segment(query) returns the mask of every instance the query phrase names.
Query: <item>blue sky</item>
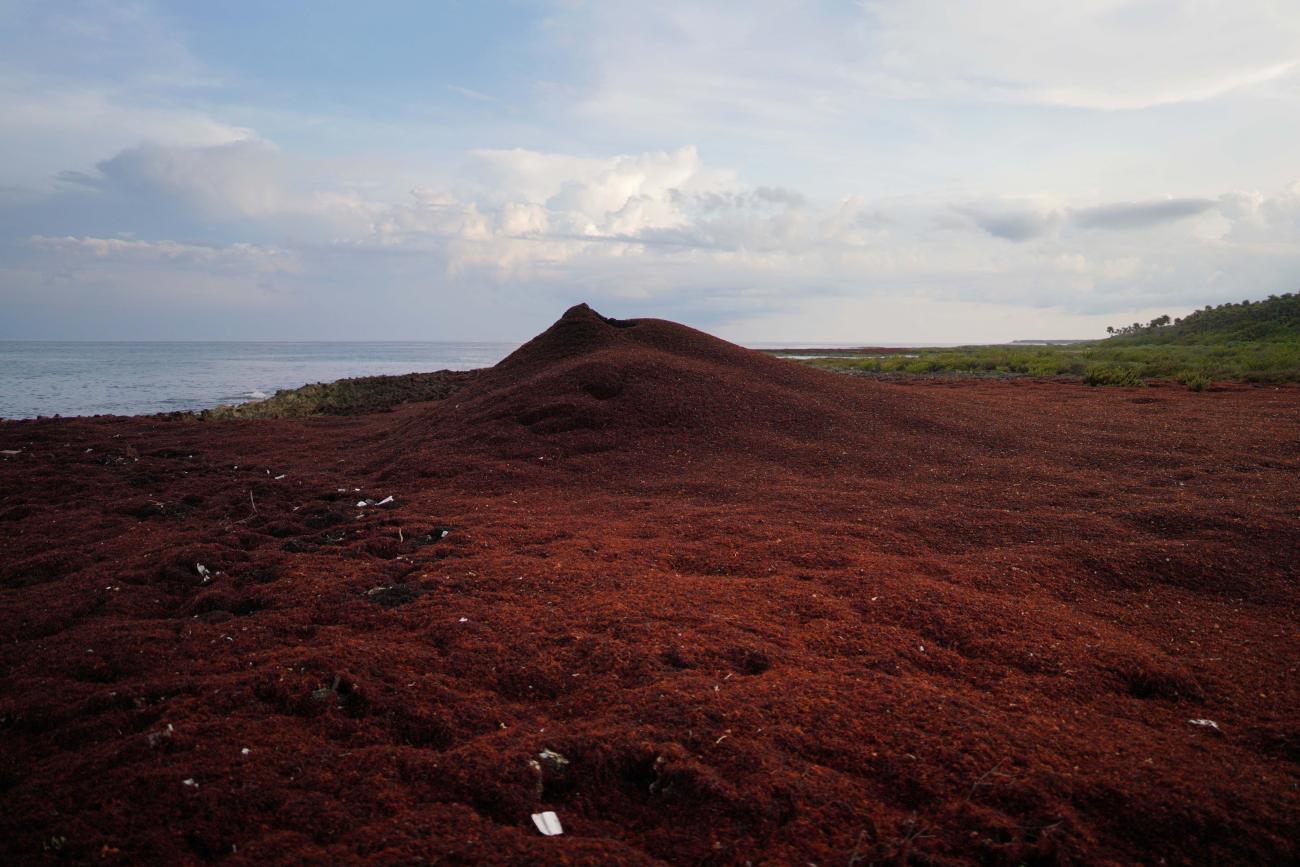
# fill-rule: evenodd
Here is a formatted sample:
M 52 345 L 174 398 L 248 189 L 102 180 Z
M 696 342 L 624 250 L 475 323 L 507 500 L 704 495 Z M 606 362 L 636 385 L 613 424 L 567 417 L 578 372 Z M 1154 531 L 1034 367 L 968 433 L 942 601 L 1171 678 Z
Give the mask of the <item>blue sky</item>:
M 1300 6 L 1268 0 L 1081 0 L 1067 5 L 1010 0 L 866 0 L 862 2 L 626 3 L 4 2 L 0 16 L 0 338 L 121 338 L 520 339 L 582 299 L 615 315 L 673 317 L 738 340 L 949 341 L 1097 335 L 1109 324 L 1298 288 L 1300 268 Z

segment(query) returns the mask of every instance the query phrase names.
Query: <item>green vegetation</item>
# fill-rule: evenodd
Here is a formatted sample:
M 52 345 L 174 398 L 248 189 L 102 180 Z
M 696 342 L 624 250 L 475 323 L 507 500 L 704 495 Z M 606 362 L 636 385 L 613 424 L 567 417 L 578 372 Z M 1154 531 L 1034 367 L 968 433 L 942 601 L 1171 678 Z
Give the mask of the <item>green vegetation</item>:
M 1149 379 L 1175 380 L 1193 391 L 1204 391 L 1214 380 L 1262 383 L 1300 382 L 1300 295 L 1288 294 L 1261 301 L 1207 307 L 1179 320 L 1164 315 L 1147 323 L 1108 329 L 1114 336 L 1105 340 L 1046 346 L 973 346 L 950 349 L 916 349 L 905 353 L 813 359 L 807 363 L 828 369 L 861 375 L 923 375 L 954 374 L 996 376 L 1077 377 L 1089 385 L 1139 386 Z
M 1139 324 L 1107 329 L 1114 336 L 1108 342 L 1135 344 L 1207 343 L 1294 342 L 1300 339 L 1300 294 L 1289 293 L 1259 302 L 1226 303 L 1215 307 L 1207 306 L 1181 319 L 1170 320 L 1168 316 L 1159 317 L 1144 325 Z
M 1145 387 L 1145 381 L 1137 368 L 1130 366 L 1125 366 L 1106 364 L 1096 364 L 1088 367 L 1083 374 L 1083 382 L 1089 386 Z
M 348 415 L 386 411 L 401 403 L 443 399 L 461 387 L 474 376 L 474 372 L 439 371 L 431 373 L 418 373 L 396 376 L 379 376 L 345 379 L 330 383 L 309 384 L 296 389 L 281 390 L 268 399 L 236 405 L 220 406 L 198 414 L 205 420 L 221 420 L 255 418 L 292 418 L 326 415 Z
M 1184 371 L 1177 375 L 1176 379 L 1190 390 L 1198 392 L 1203 391 L 1213 383 L 1208 376 L 1203 373 L 1192 371 Z

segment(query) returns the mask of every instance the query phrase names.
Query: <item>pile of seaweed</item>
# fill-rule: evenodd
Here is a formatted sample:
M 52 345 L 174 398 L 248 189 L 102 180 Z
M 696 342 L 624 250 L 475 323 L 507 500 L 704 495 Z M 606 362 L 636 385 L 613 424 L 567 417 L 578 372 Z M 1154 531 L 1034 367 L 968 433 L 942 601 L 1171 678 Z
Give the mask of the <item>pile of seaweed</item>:
M 833 468 L 839 456 L 825 453 L 828 441 L 853 446 L 854 459 L 885 473 L 894 462 L 882 449 L 862 447 L 919 430 L 940 434 L 944 426 L 911 396 L 882 389 L 872 389 L 730 343 L 684 325 L 658 319 L 610 319 L 582 304 L 569 309 L 555 324 L 464 387 L 436 411 L 417 416 L 396 429 L 380 452 L 398 468 L 426 464 L 448 448 L 506 458 L 603 454 L 606 462 L 662 467 L 667 454 L 706 460 L 738 453 L 791 470 Z M 941 464 L 947 460 L 937 438 L 913 445 Z

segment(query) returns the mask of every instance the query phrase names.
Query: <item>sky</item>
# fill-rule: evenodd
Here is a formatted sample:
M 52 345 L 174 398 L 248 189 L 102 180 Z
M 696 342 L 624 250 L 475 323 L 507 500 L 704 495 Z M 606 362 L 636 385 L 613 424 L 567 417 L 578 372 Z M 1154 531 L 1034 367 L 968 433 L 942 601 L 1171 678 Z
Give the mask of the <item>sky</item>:
M 672 318 L 739 342 L 970 342 L 1103 336 L 1107 326 L 1300 289 L 1300 4 L 1292 0 L 860 0 L 856 2 L 545 2 L 225 1 L 218 3 L 0 0 L 0 339 L 131 339 L 526 340 L 580 300 L 611 316 Z

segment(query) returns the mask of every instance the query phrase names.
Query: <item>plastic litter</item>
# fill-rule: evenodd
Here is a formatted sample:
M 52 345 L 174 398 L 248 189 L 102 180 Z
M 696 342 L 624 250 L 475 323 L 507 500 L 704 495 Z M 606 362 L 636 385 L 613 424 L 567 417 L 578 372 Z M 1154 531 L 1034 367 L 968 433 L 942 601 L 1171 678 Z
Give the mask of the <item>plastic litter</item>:
M 358 501 L 356 505 L 358 508 L 383 506 L 391 504 L 395 502 L 394 497 L 390 495 L 381 500 L 376 500 L 368 498 Z
M 1217 731 L 1221 731 L 1219 724 L 1215 721 L 1210 719 L 1199 718 L 1187 720 L 1189 724 L 1197 726 L 1211 728 Z
M 165 729 L 156 730 L 147 734 L 146 738 L 148 745 L 152 748 L 157 748 L 165 741 L 171 740 L 174 733 L 174 728 L 172 724 L 168 724 Z
M 548 748 L 544 748 L 538 755 L 539 762 L 554 770 L 561 770 L 570 764 L 569 760 L 562 755 Z
M 15 450 L 8 449 L 4 450 L 0 450 L 0 455 L 11 456 L 17 455 L 21 453 L 21 449 Z
M 200 563 L 195 564 L 196 571 L 202 580 L 201 583 L 204 584 L 210 583 L 213 577 L 212 573 L 207 567 Z
M 545 811 L 545 812 L 532 814 L 531 818 L 535 825 L 542 834 L 548 836 L 554 836 L 562 834 L 563 830 L 560 821 L 555 813 L 551 811 Z

